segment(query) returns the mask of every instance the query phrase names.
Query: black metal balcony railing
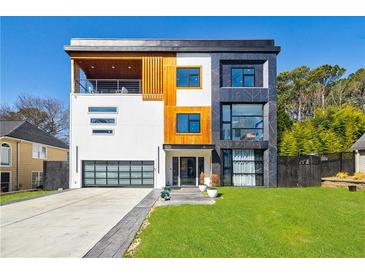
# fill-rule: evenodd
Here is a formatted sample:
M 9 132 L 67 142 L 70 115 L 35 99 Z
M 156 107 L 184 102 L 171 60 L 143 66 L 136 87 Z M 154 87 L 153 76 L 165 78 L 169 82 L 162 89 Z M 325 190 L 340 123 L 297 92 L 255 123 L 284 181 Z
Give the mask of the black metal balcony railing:
M 141 79 L 81 79 L 75 81 L 75 90 L 81 93 L 92 94 L 141 94 Z

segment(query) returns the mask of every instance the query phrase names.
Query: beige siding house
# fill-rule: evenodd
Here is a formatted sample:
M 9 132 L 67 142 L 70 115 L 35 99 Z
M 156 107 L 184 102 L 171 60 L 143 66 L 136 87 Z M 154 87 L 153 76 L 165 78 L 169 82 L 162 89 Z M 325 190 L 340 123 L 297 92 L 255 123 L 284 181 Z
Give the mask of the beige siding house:
M 37 127 L 25 121 L 0 121 L 0 134 L 1 156 L 0 168 L 1 176 L 1 191 L 14 191 L 35 188 L 42 183 L 43 175 L 43 161 L 66 161 L 68 157 L 68 145 L 60 140 L 41 130 Z

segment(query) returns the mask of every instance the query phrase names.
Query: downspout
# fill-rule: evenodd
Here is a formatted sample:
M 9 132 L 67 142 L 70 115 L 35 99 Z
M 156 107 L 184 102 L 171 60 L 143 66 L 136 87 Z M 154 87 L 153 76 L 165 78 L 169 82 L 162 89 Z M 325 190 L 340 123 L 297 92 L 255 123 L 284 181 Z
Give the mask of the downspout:
M 16 173 L 16 182 L 17 190 L 20 190 L 19 183 L 19 169 L 20 159 L 19 161 L 20 155 L 20 142 L 17 142 L 17 158 Z

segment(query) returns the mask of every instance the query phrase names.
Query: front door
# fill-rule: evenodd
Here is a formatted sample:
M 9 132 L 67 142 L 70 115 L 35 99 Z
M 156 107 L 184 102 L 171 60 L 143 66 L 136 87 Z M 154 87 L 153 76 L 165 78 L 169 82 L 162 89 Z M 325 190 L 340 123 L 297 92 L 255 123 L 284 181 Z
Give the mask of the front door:
M 180 185 L 183 186 L 195 186 L 196 184 L 196 158 L 194 157 L 181 157 L 180 160 Z
M 1 192 L 9 192 L 10 190 L 10 172 L 1 172 Z

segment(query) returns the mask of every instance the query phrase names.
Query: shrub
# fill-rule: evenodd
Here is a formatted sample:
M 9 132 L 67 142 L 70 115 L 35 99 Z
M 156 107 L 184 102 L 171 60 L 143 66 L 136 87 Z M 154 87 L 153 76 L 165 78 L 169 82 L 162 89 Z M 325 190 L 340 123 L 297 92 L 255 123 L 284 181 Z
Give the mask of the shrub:
M 355 172 L 353 176 L 353 179 L 358 180 L 360 180 L 365 179 L 365 173 L 359 172 Z
M 343 179 L 347 177 L 348 177 L 348 173 L 346 172 L 340 172 L 336 174 L 336 177 Z
M 219 176 L 216 174 L 212 174 L 210 178 L 211 178 L 211 183 L 212 187 L 218 187 L 219 185 Z

